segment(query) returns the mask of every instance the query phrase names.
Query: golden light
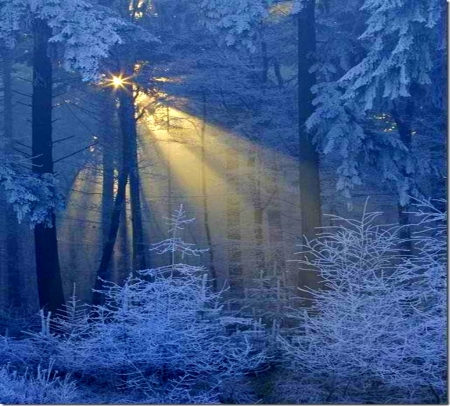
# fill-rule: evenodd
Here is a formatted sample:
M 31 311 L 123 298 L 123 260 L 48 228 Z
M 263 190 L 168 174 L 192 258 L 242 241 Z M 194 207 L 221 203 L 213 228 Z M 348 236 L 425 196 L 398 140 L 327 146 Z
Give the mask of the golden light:
M 111 83 L 116 89 L 120 87 L 125 87 L 123 86 L 127 83 L 126 82 L 121 76 L 113 76 L 111 80 Z
M 105 82 L 106 86 L 111 86 L 117 89 L 121 88 L 125 88 L 125 86 L 130 85 L 133 83 L 128 80 L 132 78 L 131 77 L 127 77 L 125 78 L 121 75 L 115 76 L 117 75 L 112 75 L 107 79 L 105 79 Z
M 217 246 L 216 270 L 220 277 L 227 278 L 230 240 L 229 231 L 231 227 L 238 227 L 242 249 L 243 274 L 252 276 L 255 269 L 255 252 L 259 252 L 255 229 L 263 228 L 265 256 L 266 260 L 292 256 L 296 246 L 301 214 L 298 202 L 297 173 L 297 162 L 295 158 L 259 144 L 253 144 L 250 140 L 185 111 L 179 105 L 183 101 L 177 98 L 177 108 L 154 102 L 153 97 L 141 92 L 135 101 L 140 110 L 145 109 L 149 110 L 144 120 L 138 120 L 138 148 L 143 222 L 150 235 L 165 236 L 159 220 L 167 215 L 170 208 L 176 208 L 179 203 L 185 203 L 198 218 L 191 241 L 194 242 L 194 234 L 202 247 L 207 247 L 204 213 L 208 214 L 208 223 L 213 231 L 212 239 Z M 68 200 L 68 208 L 60 222 L 60 243 L 67 249 L 61 254 L 67 280 L 85 288 L 80 294 L 84 300 L 90 300 L 91 290 L 82 280 L 89 280 L 94 284 L 93 276 L 84 269 L 96 269 L 99 248 L 103 243 L 103 223 L 102 216 L 104 168 L 89 162 L 79 173 L 72 185 Z M 122 266 L 129 269 L 132 230 L 130 200 L 126 199 L 126 222 L 121 221 L 121 229 L 114 254 L 113 279 L 120 278 Z M 131 92 L 134 78 L 117 71 L 115 75 L 104 74 L 102 85 L 116 88 L 127 87 Z M 264 212 L 262 226 L 257 224 L 255 213 L 260 206 Z M 118 183 L 114 181 L 113 190 L 117 194 Z M 272 213 L 289 213 L 278 217 Z M 233 225 L 235 213 L 238 225 Z M 119 174 L 115 168 L 114 179 Z M 277 270 L 275 261 L 273 272 Z M 72 241 L 81 241 L 75 245 Z M 128 187 L 127 196 L 131 193 Z

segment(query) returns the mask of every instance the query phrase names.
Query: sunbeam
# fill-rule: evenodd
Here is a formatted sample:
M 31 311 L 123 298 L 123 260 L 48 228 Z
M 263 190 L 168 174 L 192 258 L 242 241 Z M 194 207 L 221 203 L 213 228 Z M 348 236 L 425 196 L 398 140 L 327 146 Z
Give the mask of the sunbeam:
M 300 223 L 297 189 L 294 176 L 287 177 L 279 168 L 288 169 L 297 167 L 295 160 L 280 153 L 254 144 L 238 135 L 233 134 L 208 123 L 203 124 L 201 119 L 173 107 L 163 106 L 143 117 L 139 126 L 140 161 L 149 163 L 159 175 L 159 181 L 150 181 L 148 186 L 143 179 L 143 194 L 158 213 L 162 211 L 156 207 L 163 202 L 162 214 L 169 207 L 174 208 L 180 203 L 186 203 L 190 212 L 200 220 L 204 218 L 205 200 L 214 244 L 217 252 L 222 253 L 219 265 L 221 280 L 230 279 L 228 247 L 237 246 L 242 255 L 243 273 L 249 281 L 255 274 L 255 265 L 258 251 L 266 250 L 264 267 L 274 267 L 272 259 L 287 247 L 285 241 L 291 241 L 294 246 Z M 274 222 L 270 215 L 274 208 L 278 209 L 288 206 L 289 216 L 280 218 Z M 205 245 L 205 225 L 199 222 L 195 233 Z M 142 108 L 152 103 L 146 95 L 139 95 L 137 102 Z M 238 230 L 232 231 L 229 216 L 238 216 Z M 155 196 L 156 189 L 161 197 L 159 203 Z M 235 169 L 230 164 L 230 159 L 234 161 Z M 256 210 L 263 214 L 257 218 Z M 233 241 L 233 235 L 240 240 Z M 151 156 L 159 158 L 152 161 Z

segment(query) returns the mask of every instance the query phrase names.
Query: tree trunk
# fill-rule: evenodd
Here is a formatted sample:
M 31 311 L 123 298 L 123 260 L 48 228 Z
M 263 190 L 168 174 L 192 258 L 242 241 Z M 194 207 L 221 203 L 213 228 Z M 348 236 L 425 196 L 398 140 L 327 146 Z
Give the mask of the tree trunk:
M 17 233 L 17 218 L 12 208 L 8 207 L 5 212 L 6 226 L 6 260 L 8 284 L 8 301 L 10 306 L 16 308 L 22 305 L 21 295 L 22 287 L 19 269 L 19 241 Z M 3 108 L 3 133 L 5 141 L 5 154 L 12 153 L 13 135 L 13 115 L 12 92 L 12 58 L 11 51 L 4 47 L 1 51 L 3 66 L 2 74 L 3 90 Z
M 202 198 L 204 218 L 204 224 L 207 242 L 209 250 L 208 252 L 209 256 L 209 265 L 210 275 L 212 282 L 212 287 L 215 292 L 217 291 L 217 275 L 214 262 L 214 255 L 209 218 L 209 214 L 207 190 L 206 167 L 206 148 L 205 144 L 206 128 L 206 117 L 207 113 L 206 96 L 203 92 L 203 112 L 201 132 L 201 176 Z
M 47 54 L 48 48 L 48 41 L 51 31 L 44 21 L 36 20 L 34 27 L 33 72 L 32 115 L 32 155 L 33 173 L 40 175 L 47 173 L 53 174 L 52 112 L 52 67 L 50 58 Z M 43 224 L 37 224 L 34 230 L 37 280 L 40 306 L 54 313 L 64 305 L 64 298 L 58 253 L 57 231 L 54 212 L 50 213 L 52 227 L 47 227 Z
M 228 265 L 230 293 L 235 296 L 239 291 L 243 289 L 242 282 L 243 275 L 240 225 L 241 221 L 241 209 L 239 191 L 239 157 L 234 147 L 226 147 L 226 160 L 227 182 L 229 189 L 226 200 L 226 213 L 228 249 Z
M 173 215 L 172 200 L 173 189 L 172 180 L 172 142 L 170 130 L 171 130 L 170 125 L 170 111 L 169 106 L 166 106 L 167 140 L 168 143 L 167 148 L 167 200 L 167 217 L 169 218 Z M 174 257 L 173 253 L 168 252 L 168 262 L 170 265 L 174 265 Z
M 265 258 L 264 236 L 263 229 L 264 208 L 262 204 L 261 187 L 260 161 L 261 157 L 261 152 L 259 147 L 256 145 L 251 147 L 249 154 L 248 165 L 250 172 L 249 174 L 250 186 L 252 193 L 253 211 L 255 246 L 255 259 L 256 257 L 255 267 L 256 275 L 259 275 L 260 270 L 265 270 L 266 265 Z
M 140 180 L 138 163 L 137 142 L 137 134 L 135 114 L 135 109 L 133 95 L 131 87 L 129 87 L 120 93 L 119 102 L 119 118 L 121 126 L 121 131 L 126 134 L 122 137 L 129 143 L 129 163 L 130 167 L 129 172 L 130 192 L 131 212 L 132 234 L 132 260 L 133 270 L 137 270 L 146 269 L 145 247 L 144 242 L 141 205 L 140 186 Z
M 103 245 L 107 242 L 109 233 L 109 222 L 111 218 L 114 202 L 114 169 L 115 169 L 113 149 L 116 144 L 113 115 L 114 111 L 114 106 L 113 99 L 109 93 L 102 95 L 102 118 L 103 124 L 101 136 L 102 154 L 102 231 L 102 239 Z
M 316 48 L 315 17 L 315 0 L 305 0 L 302 10 L 298 13 L 298 115 L 299 137 L 299 176 L 300 204 L 302 228 L 302 235 L 309 240 L 316 238 L 316 228 L 321 226 L 321 203 L 319 169 L 319 156 L 306 129 L 306 121 L 315 109 L 312 104 L 313 96 L 311 88 L 315 83 L 315 74 L 309 72 L 313 64 Z M 306 271 L 300 272 L 299 286 L 317 287 L 318 278 L 317 273 Z
M 132 266 L 130 260 L 129 238 L 128 221 L 129 212 L 127 209 L 127 204 L 125 203 L 122 210 L 121 214 L 119 232 L 118 230 L 119 235 L 118 236 L 119 240 L 118 247 L 119 254 L 118 259 L 116 277 L 117 283 L 121 284 L 129 276 Z M 127 201 L 127 189 L 125 195 L 125 201 Z
M 273 269 L 278 269 L 284 273 L 286 268 L 285 263 L 286 261 L 284 249 L 284 243 L 282 221 L 280 203 L 280 190 L 279 186 L 280 176 L 280 170 L 279 165 L 275 157 L 275 159 L 270 172 L 270 202 L 267 211 L 267 217 L 269 232 L 269 240 L 272 264 L 271 265 Z
M 126 209 L 126 188 L 129 178 L 130 182 L 130 196 L 132 189 L 136 196 L 130 198 L 131 202 L 133 237 L 133 270 L 145 269 L 145 259 L 141 251 L 143 246 L 142 235 L 142 224 L 140 198 L 139 181 L 137 162 L 137 137 L 133 95 L 131 85 L 119 90 L 119 119 L 121 128 L 122 142 L 122 158 L 121 169 L 119 175 L 117 193 L 114 202 L 107 242 L 104 246 L 101 260 L 94 288 L 96 291 L 102 287 L 102 280 L 112 280 L 112 273 L 109 267 L 117 238 L 120 222 L 121 212 Z M 101 304 L 103 301 L 103 296 L 94 291 L 92 304 Z
M 115 197 L 108 234 L 108 238 L 103 247 L 102 258 L 97 273 L 97 278 L 95 282 L 94 289 L 97 290 L 101 289 L 103 284 L 102 279 L 107 281 L 112 280 L 112 275 L 109 267 L 113 253 L 119 228 L 121 213 L 125 206 L 126 187 L 128 182 L 129 170 L 129 145 L 126 139 L 124 139 L 122 150 L 122 165 L 119 175 L 117 193 Z M 92 303 L 95 305 L 103 304 L 104 296 L 94 291 L 92 299 Z
M 1 51 L 1 55 L 3 63 L 2 71 L 3 91 L 4 98 L 3 103 L 3 126 L 4 136 L 8 144 L 12 143 L 13 131 L 13 127 L 12 84 L 12 59 L 11 50 L 2 47 Z

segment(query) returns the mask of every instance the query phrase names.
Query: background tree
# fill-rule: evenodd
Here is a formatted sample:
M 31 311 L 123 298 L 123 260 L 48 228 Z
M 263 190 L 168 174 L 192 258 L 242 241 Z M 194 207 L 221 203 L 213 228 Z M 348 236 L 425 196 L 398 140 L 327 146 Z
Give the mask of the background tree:
M 8 46 L 13 45 L 14 35 L 25 23 L 28 18 L 32 18 L 32 34 L 34 43 L 33 54 L 32 132 L 32 172 L 42 176 L 54 174 L 53 165 L 52 110 L 52 62 L 49 55 L 49 42 L 61 42 L 65 44 L 64 58 L 66 69 L 79 69 L 86 79 L 94 78 L 98 67 L 99 59 L 106 55 L 107 48 L 121 40 L 115 32 L 116 27 L 122 24 L 119 20 L 110 18 L 93 11 L 88 3 L 75 0 L 55 8 L 45 3 L 12 2 L 0 4 L 0 18 L 3 22 L 1 34 Z M 60 271 L 55 219 L 54 214 L 50 213 L 50 222 L 46 224 L 37 224 L 34 230 L 37 280 L 40 306 L 45 307 L 54 313 L 65 302 Z M 89 40 L 89 49 L 80 49 L 79 45 L 86 46 L 86 40 L 90 35 L 95 36 Z

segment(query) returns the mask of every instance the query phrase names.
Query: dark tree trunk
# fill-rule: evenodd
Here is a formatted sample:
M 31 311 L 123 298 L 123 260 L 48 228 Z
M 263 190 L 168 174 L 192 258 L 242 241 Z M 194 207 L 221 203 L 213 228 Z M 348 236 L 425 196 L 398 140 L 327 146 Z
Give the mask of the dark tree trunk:
M 133 236 L 133 270 L 145 269 L 145 258 L 143 251 L 142 224 L 137 154 L 137 139 L 135 115 L 133 95 L 131 86 L 119 90 L 119 117 L 122 139 L 122 158 L 121 169 L 119 175 L 117 192 L 112 213 L 107 242 L 105 243 L 99 268 L 97 272 L 97 277 L 94 288 L 96 291 L 102 287 L 102 280 L 112 280 L 112 273 L 110 270 L 110 264 L 118 234 L 122 209 L 126 210 L 126 188 L 129 178 L 130 182 L 130 195 L 134 192 L 136 196 L 130 196 L 131 204 Z M 92 304 L 100 304 L 104 301 L 102 295 L 94 291 Z
M 298 16 L 298 114 L 299 136 L 299 180 L 302 233 L 308 240 L 316 238 L 316 228 L 321 226 L 321 202 L 319 168 L 319 156 L 306 129 L 306 121 L 315 109 L 312 104 L 313 96 L 311 88 L 315 83 L 315 74 L 309 72 L 313 64 L 316 48 L 315 17 L 315 0 L 306 0 Z M 318 281 L 317 273 L 306 271 L 302 271 L 299 278 L 299 286 L 315 287 Z
M 270 250 L 273 254 L 271 256 L 273 269 L 281 269 L 284 273 L 286 259 L 285 257 L 283 232 L 280 203 L 280 191 L 279 187 L 280 173 L 279 164 L 275 161 L 271 169 L 270 181 L 271 183 L 271 188 L 270 202 L 267 211 L 267 217 L 269 232 L 269 238 Z
M 226 200 L 226 212 L 228 251 L 228 267 L 230 290 L 231 295 L 237 295 L 242 288 L 243 279 L 242 253 L 241 246 L 241 209 L 239 191 L 239 157 L 234 147 L 227 147 L 226 154 L 226 164 L 227 182 L 229 189 Z
M 12 59 L 11 50 L 2 47 L 1 51 L 1 55 L 3 64 L 2 69 L 3 93 L 4 97 L 3 102 L 3 126 L 4 136 L 9 145 L 12 141 L 13 133 L 13 116 L 12 93 Z
M 95 282 L 94 289 L 97 290 L 101 289 L 103 283 L 101 279 L 108 281 L 112 280 L 112 275 L 110 269 L 110 264 L 117 238 L 120 222 L 121 213 L 125 206 L 126 202 L 125 198 L 126 194 L 126 187 L 128 182 L 129 170 L 129 145 L 126 139 L 124 139 L 122 150 L 122 165 L 119 173 L 117 193 L 114 200 L 114 204 L 111 217 L 107 240 L 103 247 L 102 257 L 100 263 L 97 273 L 97 278 Z M 104 297 L 97 292 L 93 292 L 92 304 L 97 305 L 102 304 Z
M 34 27 L 33 72 L 32 115 L 32 155 L 33 173 L 40 175 L 47 173 L 53 174 L 52 112 L 52 67 L 50 58 L 47 54 L 48 48 L 48 40 L 51 34 L 50 29 L 43 20 L 36 20 Z M 34 230 L 37 280 L 40 306 L 54 313 L 64 305 L 64 298 L 58 253 L 57 231 L 54 212 L 50 214 L 52 227 L 47 227 L 42 224 L 37 224 Z
M 264 238 L 263 227 L 264 209 L 262 204 L 261 187 L 260 160 L 260 152 L 258 146 L 252 146 L 252 150 L 249 153 L 248 166 L 250 171 L 249 175 L 250 185 L 252 193 L 254 229 L 255 245 L 255 256 L 256 260 L 255 265 L 256 275 L 259 275 L 260 271 L 265 269 L 266 265 L 265 256 Z
M 206 165 L 206 148 L 205 144 L 207 111 L 206 96 L 203 92 L 203 112 L 201 132 L 201 176 L 202 198 L 204 218 L 204 225 L 208 247 L 210 276 L 212 281 L 212 287 L 214 291 L 217 291 L 217 275 L 214 262 L 214 251 L 212 241 L 209 219 L 209 214 L 207 190 Z
M 103 107 L 102 112 L 103 130 L 101 135 L 102 155 L 102 233 L 103 245 L 107 242 L 109 233 L 109 223 L 111 218 L 114 202 L 114 170 L 115 168 L 114 155 L 113 151 L 116 144 L 116 140 L 114 128 L 114 122 L 113 115 L 115 110 L 114 105 L 114 100 L 109 93 L 102 95 L 102 103 Z
M 21 283 L 21 279 L 19 271 L 19 241 L 17 233 L 17 220 L 14 212 L 9 206 L 5 212 L 6 226 L 6 260 L 8 283 L 8 301 L 10 306 L 16 308 L 22 306 L 21 294 L 22 288 Z M 12 92 L 12 58 L 11 51 L 4 47 L 1 51 L 3 66 L 2 74 L 3 90 L 3 133 L 5 140 L 5 153 L 12 153 L 13 135 L 13 115 Z
M 119 99 L 119 118 L 122 132 L 124 133 L 123 137 L 129 144 L 129 172 L 130 192 L 131 212 L 132 234 L 132 260 L 133 270 L 146 269 L 146 264 L 144 238 L 143 229 L 140 190 L 141 192 L 138 161 L 137 142 L 137 134 L 135 114 L 135 109 L 133 95 L 131 87 L 121 92 Z
M 129 210 L 128 209 L 127 204 L 124 204 L 121 214 L 119 232 L 118 230 L 119 236 L 118 251 L 117 272 L 115 273 L 115 277 L 118 283 L 122 283 L 129 275 L 131 271 L 132 267 L 130 260 L 129 234 L 128 223 Z M 126 190 L 125 195 L 125 202 L 128 199 L 127 195 L 130 191 Z
M 173 215 L 172 198 L 173 193 L 172 176 L 172 142 L 171 135 L 170 130 L 171 132 L 170 111 L 169 106 L 166 106 L 166 118 L 167 128 L 166 126 L 167 134 L 167 143 L 168 141 L 167 150 L 167 217 L 169 218 Z M 169 252 L 168 255 L 168 262 L 170 265 L 174 265 L 173 261 L 175 256 Z

